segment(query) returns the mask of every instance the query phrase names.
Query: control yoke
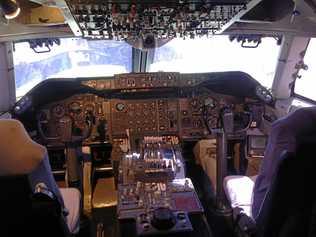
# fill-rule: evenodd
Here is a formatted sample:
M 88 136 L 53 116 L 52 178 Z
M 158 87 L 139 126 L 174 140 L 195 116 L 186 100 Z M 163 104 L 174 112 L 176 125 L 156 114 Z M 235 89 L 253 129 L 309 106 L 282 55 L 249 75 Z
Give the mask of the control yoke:
M 39 133 L 42 139 L 46 140 L 44 141 L 60 142 L 68 144 L 80 143 L 81 142 L 88 138 L 91 134 L 93 122 L 93 115 L 89 113 L 88 113 L 86 117 L 86 122 L 87 126 L 85 130 L 83 132 L 81 136 L 73 135 L 73 122 L 70 116 L 65 116 L 58 120 L 60 131 L 60 135 L 55 137 L 50 137 L 46 136 L 44 131 L 43 130 L 43 124 L 47 124 L 49 122 L 46 120 L 42 120 L 38 118 L 37 119 L 37 125 Z
M 243 121 L 243 122 L 238 121 L 237 117 L 233 110 L 229 108 L 227 108 L 222 111 L 222 122 L 224 130 L 224 132 L 228 134 L 228 135 L 235 134 L 235 135 L 240 134 L 246 133 L 248 129 L 249 129 L 253 121 L 253 118 L 251 113 L 247 112 L 243 112 L 243 114 L 246 118 L 247 116 L 246 122 Z M 235 126 L 238 124 L 242 124 L 242 126 Z
M 92 127 L 94 118 L 92 113 L 86 113 L 86 123 L 87 125 L 81 136 L 73 135 L 73 121 L 71 117 L 67 116 L 62 117 L 58 122 L 59 124 L 60 132 L 59 136 L 53 137 L 47 137 L 44 132 L 42 126 L 49 121 L 43 120 L 37 119 L 37 124 L 40 135 L 45 141 L 60 142 L 65 144 L 66 154 L 67 178 L 69 186 L 81 188 L 81 173 L 80 162 L 78 162 L 78 153 L 77 148 L 80 147 L 82 142 L 91 135 Z

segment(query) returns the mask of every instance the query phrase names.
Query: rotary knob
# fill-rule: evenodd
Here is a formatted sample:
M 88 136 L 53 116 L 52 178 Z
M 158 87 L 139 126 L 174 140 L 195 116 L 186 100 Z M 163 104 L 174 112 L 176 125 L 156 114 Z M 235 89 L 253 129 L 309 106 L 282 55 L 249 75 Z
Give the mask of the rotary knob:
M 168 208 L 162 207 L 155 209 L 153 213 L 153 218 L 151 222 L 151 223 L 156 229 L 161 230 L 166 230 L 170 229 L 175 226 L 176 222 L 176 219 L 173 212 Z

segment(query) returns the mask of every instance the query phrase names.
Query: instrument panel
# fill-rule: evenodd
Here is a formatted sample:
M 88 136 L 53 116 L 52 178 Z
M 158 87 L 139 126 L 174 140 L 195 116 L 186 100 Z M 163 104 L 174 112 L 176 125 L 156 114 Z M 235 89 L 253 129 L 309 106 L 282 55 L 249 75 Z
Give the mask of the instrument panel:
M 122 135 L 126 134 L 126 130 L 129 129 L 131 133 L 137 132 L 139 133 L 143 131 L 145 133 L 156 132 L 158 131 L 157 110 L 157 106 L 156 101 L 152 100 L 146 100 L 136 101 L 132 100 L 126 101 L 119 100 L 111 101 L 111 109 L 112 127 L 111 125 L 112 130 L 112 134 L 117 135 Z
M 44 132 L 51 137 L 56 137 L 60 133 L 59 120 L 66 116 L 71 118 L 72 122 L 72 130 L 79 136 L 85 128 L 86 115 L 89 113 L 93 115 L 93 129 L 89 141 L 98 141 L 100 137 L 112 139 L 126 137 L 127 133 L 139 136 L 151 136 L 176 135 L 184 139 L 198 139 L 209 134 L 205 122 L 208 123 L 209 128 L 215 128 L 219 127 L 220 111 L 221 107 L 225 105 L 224 101 L 209 95 L 201 95 L 193 97 L 183 98 L 140 99 L 125 100 L 123 99 L 107 99 L 91 94 L 82 94 L 73 96 L 65 100 L 52 103 L 47 105 L 40 109 L 37 116 L 39 120 L 44 121 Z M 203 116 L 207 114 L 206 122 Z M 103 129 L 99 128 L 103 125 Z
M 204 81 L 208 80 L 209 74 L 181 74 L 177 72 L 156 72 L 154 73 L 137 73 L 119 74 L 114 76 L 114 78 L 109 78 L 105 79 L 95 80 L 82 81 L 83 86 L 84 85 L 100 91 L 109 89 L 120 90 L 146 89 L 170 88 L 183 87 L 190 87 L 195 86 Z
M 40 109 L 40 110 L 37 114 L 37 119 L 41 122 L 43 131 L 47 137 L 58 137 L 62 133 L 59 121 L 66 117 L 71 118 L 72 124 L 72 132 L 77 136 L 81 135 L 86 128 L 86 118 L 89 114 L 93 114 L 94 118 L 94 129 L 89 139 L 94 140 L 101 138 L 105 139 L 105 134 L 97 134 L 97 129 L 101 129 L 97 126 L 103 125 L 104 126 L 108 120 L 106 116 L 105 109 L 105 99 L 91 94 L 84 94 L 80 95 L 76 95 L 64 100 L 52 103 Z
M 48 137 L 59 137 L 63 129 L 61 122 L 66 118 L 71 120 L 71 130 L 74 136 L 81 136 L 87 129 L 88 120 L 92 120 L 92 131 L 86 142 L 96 142 L 124 138 L 131 136 L 140 138 L 146 136 L 177 136 L 183 140 L 198 140 L 209 136 L 213 129 L 222 128 L 221 112 L 226 109 L 233 111 L 237 114 L 247 110 L 254 114 L 250 117 L 256 118 L 256 124 L 260 124 L 261 114 L 253 111 L 261 111 L 265 105 L 255 100 L 214 92 L 208 87 L 201 86 L 203 82 L 208 80 L 210 74 L 186 74 L 157 72 L 159 73 L 136 73 L 116 75 L 112 78 L 105 78 L 86 80 L 79 82 L 88 89 L 86 93 L 76 94 L 65 99 L 40 106 L 37 110 L 37 119 L 42 126 L 43 133 Z M 244 121 L 240 118 L 241 128 L 246 126 Z
M 158 134 L 171 133 L 171 134 L 179 132 L 178 121 L 178 103 L 177 99 L 158 99 L 154 100 L 150 99 L 148 100 L 130 100 L 126 101 L 120 100 L 115 100 L 111 101 L 111 116 L 112 132 L 111 130 L 113 136 L 119 136 L 125 134 L 128 128 L 130 133 Z
M 200 96 L 187 99 L 180 99 L 179 102 L 180 111 L 179 112 L 181 118 L 180 122 L 181 130 L 181 135 L 183 138 L 202 137 L 210 133 L 206 128 L 206 123 L 209 128 L 215 129 L 220 127 L 219 120 L 220 122 L 220 112 L 221 106 L 220 101 L 208 95 L 203 95 L 205 96 Z
M 159 73 L 138 73 L 133 75 L 129 74 L 122 74 L 116 75 L 114 80 L 115 88 L 118 89 L 141 88 L 154 88 L 169 87 L 173 87 L 177 86 L 180 75 L 179 73 L 161 73 L 157 72 Z

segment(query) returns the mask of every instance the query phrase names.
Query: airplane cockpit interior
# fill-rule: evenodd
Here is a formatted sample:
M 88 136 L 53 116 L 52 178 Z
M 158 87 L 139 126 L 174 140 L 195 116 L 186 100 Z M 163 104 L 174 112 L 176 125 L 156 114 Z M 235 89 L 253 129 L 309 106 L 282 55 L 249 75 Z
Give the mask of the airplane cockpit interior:
M 103 237 L 295 237 L 316 237 L 315 147 L 316 141 L 316 0 L 50 0 L 49 0 L 0 0 L 0 236 Z

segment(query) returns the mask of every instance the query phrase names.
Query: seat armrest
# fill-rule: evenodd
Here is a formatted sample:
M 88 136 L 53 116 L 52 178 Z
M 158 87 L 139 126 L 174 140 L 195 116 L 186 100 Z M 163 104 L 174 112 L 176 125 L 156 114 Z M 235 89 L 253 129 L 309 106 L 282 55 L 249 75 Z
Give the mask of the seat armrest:
M 242 235 L 241 236 L 253 237 L 256 236 L 257 231 L 256 222 L 250 217 L 245 214 L 241 208 L 237 207 L 235 208 L 233 208 L 233 212 L 234 226 L 235 230 L 237 227 L 238 232 Z

